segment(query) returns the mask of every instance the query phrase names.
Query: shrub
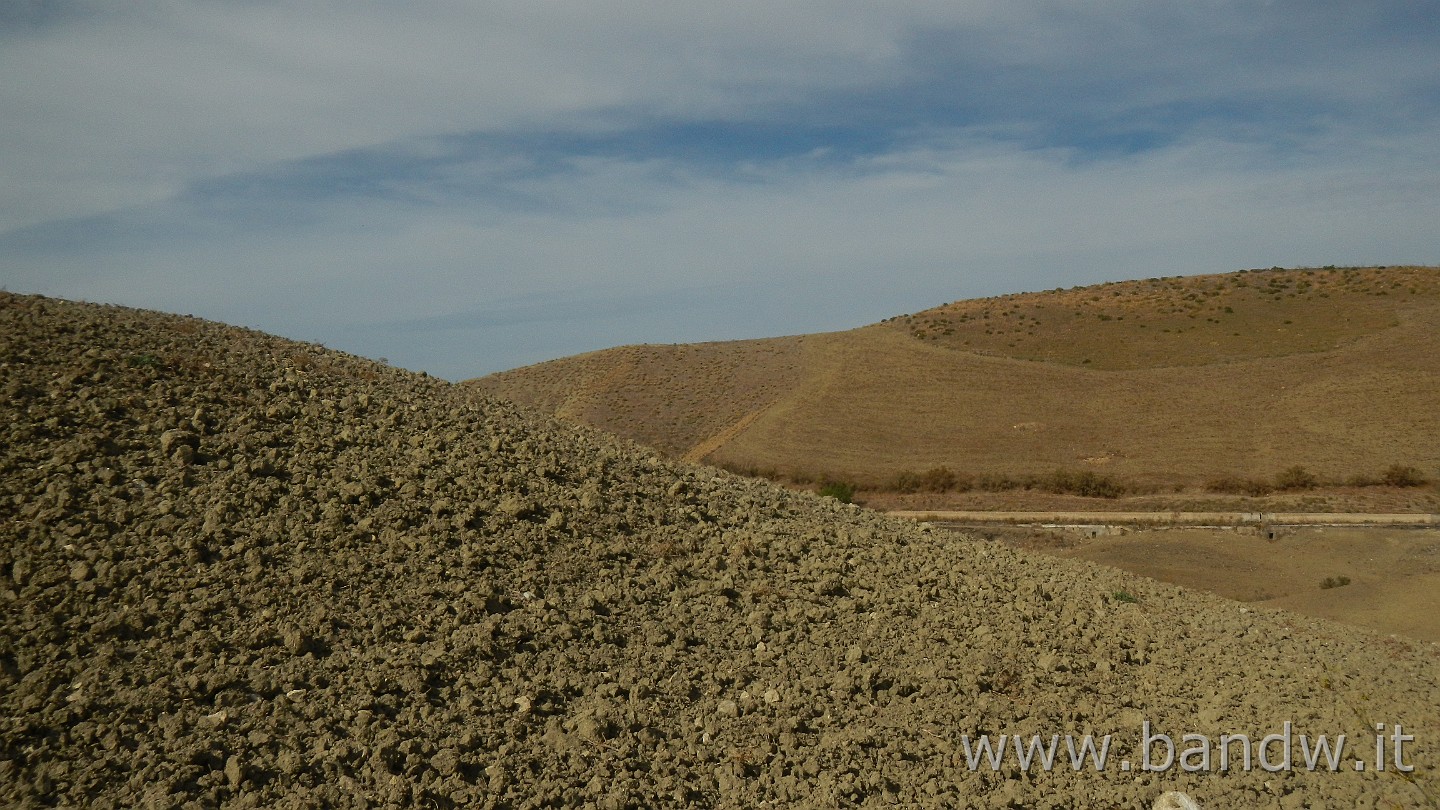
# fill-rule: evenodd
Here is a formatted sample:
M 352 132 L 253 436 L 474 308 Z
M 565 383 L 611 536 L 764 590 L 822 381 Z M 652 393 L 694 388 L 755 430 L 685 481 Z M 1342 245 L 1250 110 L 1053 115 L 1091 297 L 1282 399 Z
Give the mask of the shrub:
M 976 488 L 986 492 L 1000 492 L 1020 488 L 1020 483 L 1004 475 L 987 473 L 980 476 L 976 481 Z
M 957 476 L 944 466 L 930 469 L 920 476 L 920 486 L 924 489 L 931 492 L 946 492 L 954 489 L 957 483 Z
M 920 476 L 913 472 L 909 471 L 905 471 L 897 474 L 892 480 L 890 485 L 890 489 L 896 492 L 904 494 L 914 493 L 920 491 L 922 485 Z
M 1057 470 L 1038 482 L 1039 488 L 1058 494 L 1068 494 L 1086 497 L 1117 498 L 1125 493 L 1124 485 L 1112 478 L 1088 470 L 1078 471 Z
M 1416 467 L 1397 464 L 1388 467 L 1382 475 L 1381 480 L 1385 485 L 1395 487 L 1419 487 L 1429 482 L 1423 473 Z
M 1306 490 L 1315 488 L 1319 483 L 1317 478 L 1302 466 L 1295 465 L 1281 472 L 1276 479 L 1276 487 L 1281 490 Z
M 843 503 L 852 503 L 855 490 L 854 485 L 843 482 L 830 481 L 822 484 L 818 491 L 821 496 L 834 498 Z
M 1130 604 L 1135 604 L 1139 602 L 1139 599 L 1126 591 L 1121 590 L 1113 593 L 1112 597 L 1116 602 Z
M 1267 482 L 1256 479 L 1247 479 L 1232 475 L 1228 475 L 1212 479 L 1205 484 L 1205 490 L 1221 494 L 1244 495 L 1258 497 L 1270 494 L 1274 488 Z
M 973 475 L 966 473 L 955 473 L 952 490 L 956 492 L 970 492 L 976 488 L 976 480 Z
M 1351 580 L 1346 576 L 1339 576 L 1337 577 L 1328 577 L 1320 583 L 1320 589 L 1331 589 L 1345 586 L 1350 584 Z

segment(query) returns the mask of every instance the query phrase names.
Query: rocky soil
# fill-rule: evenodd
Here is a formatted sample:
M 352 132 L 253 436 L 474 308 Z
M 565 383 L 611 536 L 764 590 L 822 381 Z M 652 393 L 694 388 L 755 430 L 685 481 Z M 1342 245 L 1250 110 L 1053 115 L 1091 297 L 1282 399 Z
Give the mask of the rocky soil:
M 1034 556 L 698 467 L 667 463 L 634 445 L 530 416 L 462 388 L 309 345 L 188 318 L 3 294 L 0 314 L 0 806 L 85 807 L 1147 807 L 1165 790 L 1185 790 L 1206 808 L 1420 807 L 1440 796 L 1440 650 L 1280 612 L 1266 613 L 1090 564 Z M 1140 771 L 1141 723 L 1171 734 L 1276 733 L 1288 719 L 1298 734 L 1349 734 L 1353 744 L 1338 772 L 1205 771 Z M 967 768 L 962 734 L 1115 734 L 1108 769 Z M 1411 774 L 1373 769 L 1375 723 L 1404 724 Z

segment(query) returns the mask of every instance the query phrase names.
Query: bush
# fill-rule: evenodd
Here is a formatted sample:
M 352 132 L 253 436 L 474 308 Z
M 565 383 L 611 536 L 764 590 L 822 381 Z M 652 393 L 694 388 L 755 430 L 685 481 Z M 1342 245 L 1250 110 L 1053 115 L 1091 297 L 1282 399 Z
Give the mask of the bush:
M 1078 471 L 1057 470 L 1038 482 L 1038 488 L 1057 494 L 1067 494 L 1085 497 L 1116 498 L 1124 494 L 1126 490 L 1123 484 L 1112 478 L 1088 470 Z
M 967 473 L 956 473 L 954 477 L 953 491 L 958 492 L 970 492 L 976 488 L 976 477 Z
M 1247 479 L 1237 476 L 1230 475 L 1219 477 L 1206 482 L 1205 487 L 1207 491 L 1221 494 L 1242 495 L 1258 497 L 1270 494 L 1274 488 L 1267 482 L 1256 479 Z
M 946 492 L 955 488 L 957 483 L 957 476 L 943 465 L 931 469 L 920 476 L 920 484 L 923 489 L 932 492 Z
M 1320 583 L 1320 589 L 1331 589 L 1344 586 L 1349 585 L 1351 581 L 1347 576 L 1340 576 L 1336 577 L 1328 577 Z
M 889 488 L 893 491 L 898 493 L 907 494 L 918 492 L 921 487 L 921 483 L 920 476 L 913 472 L 909 471 L 905 471 L 897 474 L 891 481 Z
M 1008 476 L 988 473 L 980 475 L 975 484 L 976 488 L 986 492 L 1001 492 L 1021 488 L 1021 484 Z
M 1428 481 L 1424 474 L 1416 467 L 1397 464 L 1389 466 L 1382 475 L 1381 480 L 1385 485 L 1393 487 L 1417 487 L 1425 485 Z
M 855 490 L 854 485 L 843 482 L 830 481 L 822 484 L 818 491 L 821 496 L 834 498 L 843 503 L 852 503 Z
M 1280 473 L 1276 479 L 1276 487 L 1281 490 L 1306 490 L 1315 488 L 1319 483 L 1317 478 L 1302 466 L 1295 465 Z

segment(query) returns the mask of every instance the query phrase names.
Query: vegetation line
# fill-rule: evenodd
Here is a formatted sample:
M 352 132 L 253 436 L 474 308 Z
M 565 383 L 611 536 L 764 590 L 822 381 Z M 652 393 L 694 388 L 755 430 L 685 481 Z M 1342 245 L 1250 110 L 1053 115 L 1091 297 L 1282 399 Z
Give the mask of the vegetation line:
M 1110 499 L 1131 495 L 1153 495 L 1164 491 L 1181 492 L 1186 486 L 1178 481 L 1168 486 L 1150 482 L 1130 481 L 1092 471 L 1059 469 L 1043 474 L 969 474 L 941 466 L 918 472 L 909 471 L 878 481 L 853 481 L 844 476 L 790 472 L 722 462 L 719 467 L 735 474 L 802 486 L 818 484 L 821 489 L 843 485 L 851 495 L 858 491 L 891 494 L 1033 491 L 1051 494 Z M 1259 496 L 1283 492 L 1298 492 L 1327 487 L 1372 487 L 1417 488 L 1432 483 L 1432 479 L 1416 466 L 1394 463 L 1377 475 L 1357 474 L 1340 479 L 1323 479 L 1300 465 L 1290 466 L 1269 479 L 1229 475 L 1213 478 L 1204 483 L 1203 490 L 1213 494 Z

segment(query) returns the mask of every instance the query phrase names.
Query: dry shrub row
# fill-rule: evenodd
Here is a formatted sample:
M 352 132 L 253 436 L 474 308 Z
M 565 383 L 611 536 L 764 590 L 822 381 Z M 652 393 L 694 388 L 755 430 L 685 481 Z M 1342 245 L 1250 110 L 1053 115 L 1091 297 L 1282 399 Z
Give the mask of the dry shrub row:
M 1058 469 L 1046 474 L 1011 475 L 994 473 L 971 474 L 940 466 L 923 471 L 904 471 L 885 481 L 861 484 L 824 475 L 818 476 L 803 472 L 781 472 L 775 468 L 722 462 L 719 466 L 738 475 L 803 486 L 818 485 L 822 490 L 839 484 L 852 494 L 859 489 L 903 494 L 1029 491 L 1112 499 L 1127 495 L 1154 494 L 1156 486 L 1127 481 L 1091 471 Z M 1419 468 L 1411 465 L 1394 464 L 1377 475 L 1359 474 L 1343 479 L 1322 479 L 1301 465 L 1291 466 L 1270 479 L 1232 475 L 1219 476 L 1206 481 L 1203 488 L 1210 493 L 1258 497 L 1280 492 L 1294 492 L 1326 487 L 1377 487 L 1414 488 L 1433 483 Z
M 1134 489 L 1116 478 L 1091 471 L 1058 469 L 1046 474 L 1009 475 L 956 473 L 942 466 L 920 473 L 900 473 L 890 483 L 889 489 L 902 493 L 927 492 L 948 492 L 1034 490 L 1052 493 L 1090 497 L 1113 498 L 1132 493 Z
M 1288 468 L 1271 480 L 1230 475 L 1218 477 L 1206 482 L 1205 489 L 1213 493 L 1258 496 L 1262 496 L 1276 492 L 1301 491 L 1324 486 L 1372 487 L 1383 486 L 1402 488 L 1420 487 L 1430 483 L 1430 479 L 1418 468 L 1410 465 L 1393 464 L 1377 476 L 1357 474 L 1342 480 L 1325 481 L 1298 464 Z

